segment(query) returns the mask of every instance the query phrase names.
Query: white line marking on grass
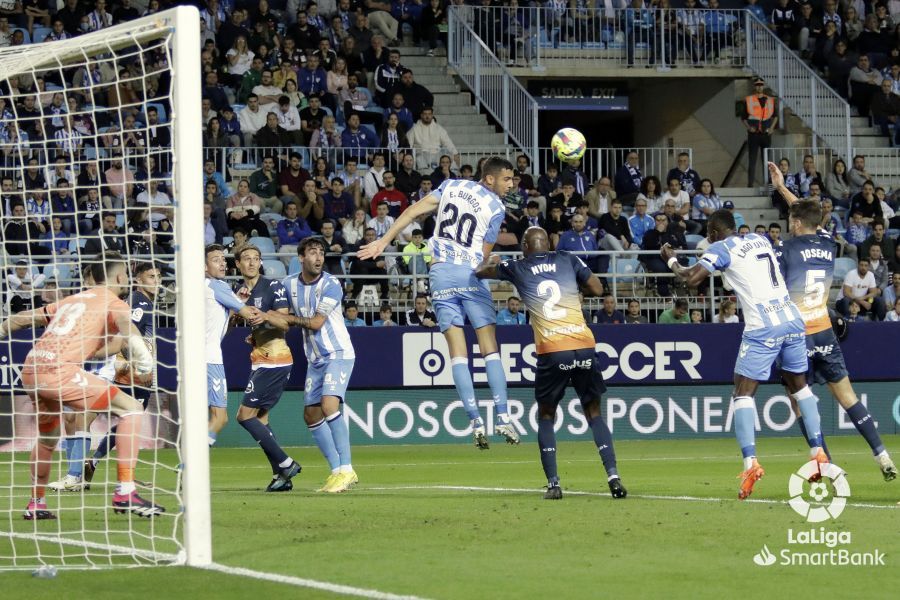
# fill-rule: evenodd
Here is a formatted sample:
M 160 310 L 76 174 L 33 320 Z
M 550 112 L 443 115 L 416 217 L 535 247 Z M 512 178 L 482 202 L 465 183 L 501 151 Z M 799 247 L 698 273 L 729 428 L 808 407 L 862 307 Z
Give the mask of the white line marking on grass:
M 425 600 L 421 597 L 409 595 L 401 595 L 369 589 L 355 587 L 303 578 L 259 571 L 238 567 L 234 567 L 217 563 L 212 564 L 201 568 L 213 571 L 283 584 L 320 590 L 340 594 L 380 600 Z
M 0 538 L 5 537 L 32 541 L 45 542 L 63 545 L 69 545 L 107 552 L 112 556 L 119 555 L 124 557 L 136 556 L 155 561 L 175 563 L 179 560 L 178 555 L 113 544 L 107 544 L 92 542 L 82 539 L 75 539 L 59 536 L 43 534 L 0 531 Z M 75 567 L 84 569 L 97 568 L 93 565 Z M 73 536 L 83 535 L 83 532 L 72 532 Z M 52 564 L 52 560 L 45 560 L 41 563 Z M 97 556 L 93 560 L 98 560 L 105 557 Z M 91 561 L 92 556 L 87 556 L 86 560 Z M 117 534 L 122 531 L 112 531 Z M 139 566 L 152 566 L 143 564 Z M 63 569 L 67 565 L 61 565 Z
M 514 488 L 442 485 L 412 485 L 408 486 L 360 487 L 360 491 L 432 490 L 513 493 L 535 493 L 541 491 L 545 488 Z M 663 500 L 705 502 L 741 502 L 735 498 L 703 497 L 680 495 L 632 494 L 630 491 L 628 497 L 652 500 Z M 864 503 L 846 503 L 850 507 L 896 510 L 897 506 L 891 505 Z M 609 497 L 609 493 L 571 490 L 565 489 L 563 495 Z M 746 503 L 787 505 L 787 500 L 761 499 L 751 499 L 742 501 Z

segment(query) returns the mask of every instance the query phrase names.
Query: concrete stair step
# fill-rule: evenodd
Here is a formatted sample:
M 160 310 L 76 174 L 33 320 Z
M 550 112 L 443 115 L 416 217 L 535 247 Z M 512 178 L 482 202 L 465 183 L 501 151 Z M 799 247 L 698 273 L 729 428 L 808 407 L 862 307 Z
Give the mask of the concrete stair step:
M 852 116 L 850 119 L 851 123 L 851 127 L 856 127 L 865 126 L 869 125 L 869 117 Z
M 430 90 L 432 86 L 441 85 L 457 85 L 453 78 L 445 74 L 437 72 L 433 73 L 429 72 L 420 74 L 416 71 L 414 80 Z
M 720 197 L 727 197 L 731 198 L 736 197 L 754 197 L 760 195 L 758 188 L 736 187 L 720 187 L 716 191 Z
M 446 127 L 455 127 L 478 126 L 487 127 L 488 125 L 485 116 L 476 113 L 460 115 L 462 114 L 443 114 L 437 116 L 437 120 Z
M 470 104 L 441 104 L 436 101 L 435 106 L 435 115 L 440 119 L 449 115 L 455 115 L 460 116 L 464 115 L 471 116 L 479 116 L 474 107 Z
M 434 93 L 434 106 L 437 108 L 459 106 L 465 106 L 470 107 L 474 110 L 470 96 L 467 94 L 462 94 L 458 93 L 450 94 L 446 93 L 442 94 Z
M 424 86 L 434 95 L 442 94 L 455 94 L 461 91 L 457 84 L 448 81 L 440 84 L 432 84 Z
M 463 146 L 488 146 L 498 144 L 502 144 L 504 140 L 504 135 L 497 133 L 458 133 L 451 131 L 450 136 L 454 143 Z
M 890 148 L 890 140 L 885 136 L 879 135 L 853 135 L 853 146 L 861 148 Z
M 753 197 L 729 197 L 728 199 L 735 203 L 736 208 L 739 212 L 746 209 L 765 209 L 773 207 L 769 196 L 755 196 Z

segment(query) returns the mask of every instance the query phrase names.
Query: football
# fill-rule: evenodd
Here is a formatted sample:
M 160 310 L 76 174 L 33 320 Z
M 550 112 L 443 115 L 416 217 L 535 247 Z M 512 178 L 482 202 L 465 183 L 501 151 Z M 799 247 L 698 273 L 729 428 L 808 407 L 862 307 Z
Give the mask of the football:
M 580 159 L 584 155 L 586 148 L 586 141 L 584 135 L 579 131 L 573 128 L 563 128 L 556 132 L 551 141 L 551 147 L 555 156 L 564 162 Z

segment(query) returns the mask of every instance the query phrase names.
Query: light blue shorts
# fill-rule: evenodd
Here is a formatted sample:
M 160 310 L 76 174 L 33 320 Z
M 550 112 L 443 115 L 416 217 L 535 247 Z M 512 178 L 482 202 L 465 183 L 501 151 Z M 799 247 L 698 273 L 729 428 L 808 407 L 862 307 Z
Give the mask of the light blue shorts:
M 429 273 L 432 301 L 441 331 L 445 331 L 452 326 L 463 327 L 467 316 L 474 329 L 496 324 L 496 313 L 491 293 L 487 282 L 477 278 L 470 266 L 439 263 L 433 266 Z
M 207 364 L 207 370 L 208 402 L 208 406 L 219 408 L 227 408 L 227 384 L 223 364 Z
M 735 367 L 735 373 L 757 381 L 765 382 L 769 380 L 773 364 L 777 361 L 781 369 L 790 373 L 804 374 L 807 370 L 807 351 L 805 337 L 805 326 L 801 320 L 796 320 L 774 327 L 757 329 L 743 334 Z
M 320 405 L 323 396 L 336 396 L 343 402 L 345 398 L 347 389 L 354 366 L 355 359 L 333 359 L 316 364 L 312 364 L 308 366 L 305 384 L 304 406 Z

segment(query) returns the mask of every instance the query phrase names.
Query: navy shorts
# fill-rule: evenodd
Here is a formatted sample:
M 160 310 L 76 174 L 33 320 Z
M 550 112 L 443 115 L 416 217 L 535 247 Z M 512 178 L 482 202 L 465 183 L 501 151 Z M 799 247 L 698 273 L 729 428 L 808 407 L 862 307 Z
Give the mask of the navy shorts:
M 807 335 L 806 340 L 807 354 L 809 362 L 809 368 L 807 376 L 808 381 L 818 384 L 835 383 L 849 376 L 841 348 L 832 328 L 824 330 L 811 335 Z
M 537 355 L 537 370 L 535 382 L 535 399 L 539 404 L 557 406 L 562 399 L 568 386 L 572 384 L 583 406 L 595 400 L 599 401 L 606 388 L 594 348 L 562 351 Z
M 278 403 L 290 376 L 292 365 L 264 368 L 257 368 L 252 371 L 241 405 L 262 410 L 270 410 Z
M 132 389 L 133 389 L 133 397 L 141 402 L 145 410 L 147 409 L 152 392 L 150 388 L 135 385 Z

